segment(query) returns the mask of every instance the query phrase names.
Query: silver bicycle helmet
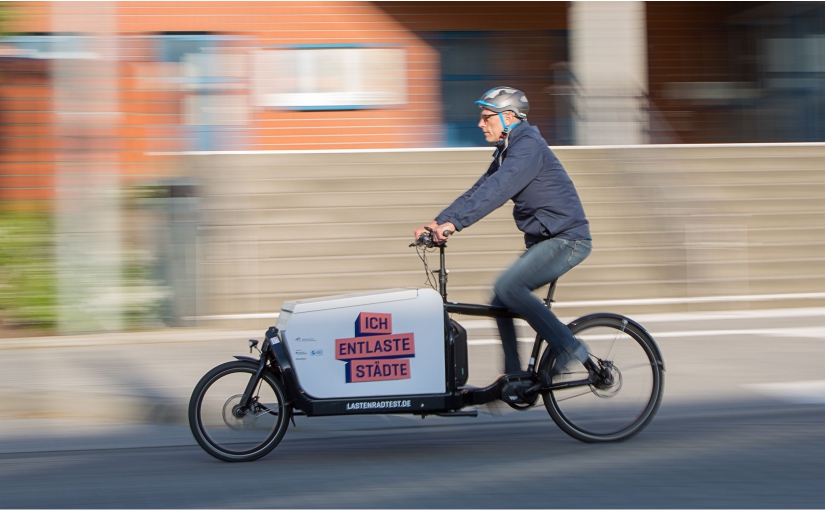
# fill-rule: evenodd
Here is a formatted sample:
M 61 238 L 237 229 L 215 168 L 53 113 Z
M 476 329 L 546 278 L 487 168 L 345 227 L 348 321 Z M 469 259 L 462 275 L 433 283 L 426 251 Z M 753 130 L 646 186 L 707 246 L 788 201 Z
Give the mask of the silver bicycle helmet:
M 500 86 L 492 89 L 485 93 L 476 103 L 481 108 L 486 108 L 494 112 L 501 113 L 507 111 L 511 111 L 521 120 L 525 120 L 529 111 L 529 103 L 524 93 L 519 90 L 510 87 Z

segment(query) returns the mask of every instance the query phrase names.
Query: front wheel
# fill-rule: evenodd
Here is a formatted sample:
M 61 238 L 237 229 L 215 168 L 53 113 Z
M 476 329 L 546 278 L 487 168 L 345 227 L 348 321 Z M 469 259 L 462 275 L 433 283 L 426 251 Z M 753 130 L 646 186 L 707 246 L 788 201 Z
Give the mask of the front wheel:
M 278 445 L 286 431 L 291 414 L 291 408 L 287 403 L 281 383 L 269 373 L 265 372 L 255 388 L 249 405 L 245 409 L 240 404 L 243 393 L 250 380 L 257 373 L 257 365 L 249 362 L 237 361 L 223 364 L 213 369 L 202 378 L 193 392 L 189 406 L 189 417 L 190 427 L 196 440 L 207 453 L 223 461 L 236 462 L 255 460 L 268 454 Z
M 572 333 L 587 344 L 593 361 L 609 373 L 609 380 L 559 389 L 552 389 L 543 393 L 544 404 L 553 421 L 568 435 L 585 442 L 606 442 L 624 440 L 638 433 L 649 424 L 661 403 L 664 381 L 663 363 L 656 343 L 646 331 L 621 316 L 604 314 L 580 319 L 568 325 Z M 578 369 L 561 375 L 552 382 L 554 386 L 560 383 L 591 380 L 595 377 L 584 366 L 577 364 Z M 547 348 L 539 365 L 540 370 L 549 371 L 553 361 L 553 353 Z

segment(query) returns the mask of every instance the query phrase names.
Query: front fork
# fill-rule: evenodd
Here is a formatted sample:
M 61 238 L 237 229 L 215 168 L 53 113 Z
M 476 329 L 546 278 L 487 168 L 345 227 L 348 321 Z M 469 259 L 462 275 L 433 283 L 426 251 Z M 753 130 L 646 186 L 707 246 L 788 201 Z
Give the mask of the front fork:
M 271 349 L 269 338 L 269 336 L 267 336 L 267 341 L 264 342 L 261 351 L 261 355 L 256 373 L 251 377 L 244 392 L 240 403 L 239 408 L 244 410 L 248 409 L 253 399 L 253 396 L 263 376 L 263 374 L 266 369 L 269 358 L 269 353 Z

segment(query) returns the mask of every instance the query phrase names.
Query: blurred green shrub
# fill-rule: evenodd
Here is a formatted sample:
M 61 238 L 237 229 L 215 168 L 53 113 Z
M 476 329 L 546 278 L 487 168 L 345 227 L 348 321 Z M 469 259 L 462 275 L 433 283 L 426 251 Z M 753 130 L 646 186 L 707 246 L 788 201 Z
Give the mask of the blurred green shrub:
M 54 221 L 50 213 L 14 212 L 0 212 L 0 320 L 3 326 L 15 328 L 23 327 L 54 331 L 60 321 L 58 293 L 58 275 L 56 269 L 54 234 Z M 164 321 L 171 297 L 171 290 L 152 275 L 155 261 L 146 251 L 132 248 L 122 250 L 121 289 L 116 297 L 120 302 L 123 328 L 129 330 L 165 327 Z
M 53 223 L 50 213 L 0 212 L 0 314 L 5 324 L 16 326 L 33 326 L 49 329 L 55 326 L 57 319 L 56 277 L 53 246 Z

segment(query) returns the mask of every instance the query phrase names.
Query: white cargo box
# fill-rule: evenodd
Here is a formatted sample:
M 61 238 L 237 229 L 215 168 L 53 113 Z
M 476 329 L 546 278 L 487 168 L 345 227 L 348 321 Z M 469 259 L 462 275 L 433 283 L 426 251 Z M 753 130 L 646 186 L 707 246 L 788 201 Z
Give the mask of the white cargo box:
M 441 296 L 433 289 L 394 289 L 382 291 L 295 301 L 283 303 L 277 325 L 295 368 L 300 387 L 310 396 L 316 398 L 334 398 L 445 393 L 445 370 L 444 311 Z

